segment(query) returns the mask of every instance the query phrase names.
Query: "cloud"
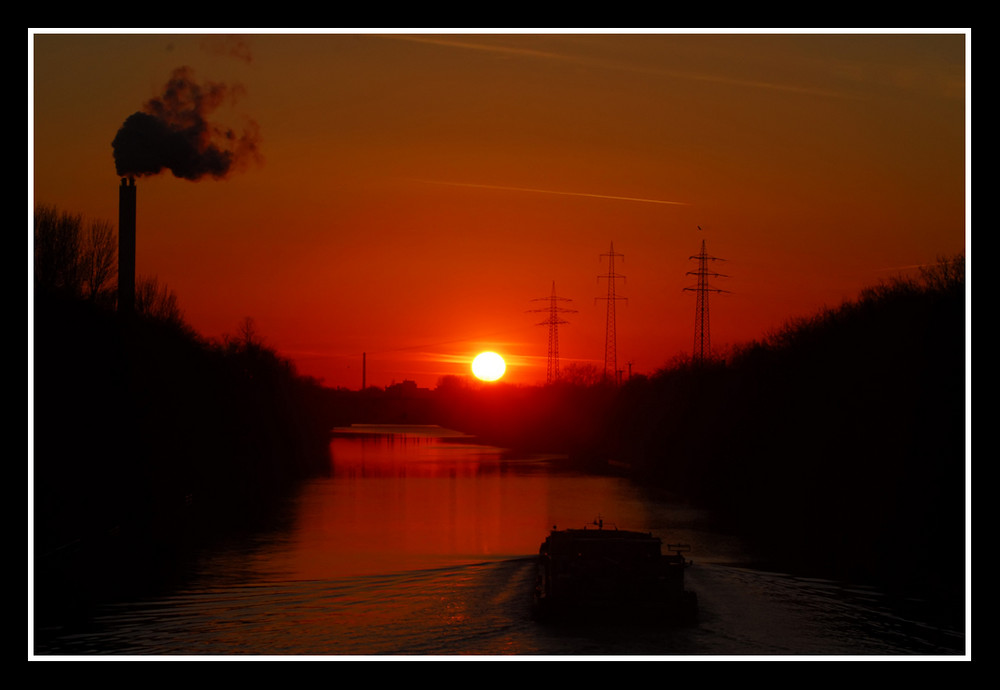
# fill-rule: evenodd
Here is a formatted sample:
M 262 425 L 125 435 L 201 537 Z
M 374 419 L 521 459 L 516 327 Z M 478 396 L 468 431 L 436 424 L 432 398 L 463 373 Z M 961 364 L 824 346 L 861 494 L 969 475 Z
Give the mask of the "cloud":
M 223 35 L 221 36 L 209 36 L 201 44 L 202 49 L 210 54 L 218 56 L 231 57 L 250 64 L 253 60 L 252 52 L 249 44 L 244 37 L 236 35 Z
M 115 136 L 112 145 L 117 174 L 124 176 L 156 175 L 168 169 L 177 177 L 195 181 L 204 177 L 223 178 L 235 169 L 251 161 L 259 160 L 259 135 L 255 124 L 249 123 L 242 132 L 213 125 L 208 118 L 222 103 L 240 96 L 242 89 L 215 83 L 197 84 L 190 68 L 182 67 L 175 70 L 168 81 L 162 95 L 147 102 L 142 109 L 127 118 Z

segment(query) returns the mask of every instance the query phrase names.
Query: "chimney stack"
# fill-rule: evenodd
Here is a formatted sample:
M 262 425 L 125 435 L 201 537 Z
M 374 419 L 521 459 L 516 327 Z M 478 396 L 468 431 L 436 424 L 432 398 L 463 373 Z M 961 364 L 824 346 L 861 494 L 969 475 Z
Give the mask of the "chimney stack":
M 119 242 L 118 255 L 118 312 L 124 314 L 130 314 L 134 311 L 135 305 L 136 225 L 136 191 L 135 180 L 131 177 L 121 179 L 119 195 L 119 212 L 118 235 Z

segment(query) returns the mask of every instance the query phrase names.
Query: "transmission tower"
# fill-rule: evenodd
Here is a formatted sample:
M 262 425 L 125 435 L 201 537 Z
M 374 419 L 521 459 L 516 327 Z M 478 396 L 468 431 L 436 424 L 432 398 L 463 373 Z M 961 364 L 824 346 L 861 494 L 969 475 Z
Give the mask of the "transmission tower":
M 722 277 L 726 276 L 709 270 L 709 262 L 723 260 L 707 254 L 705 241 L 703 239 L 700 253 L 689 258 L 698 261 L 698 269 L 686 274 L 697 276 L 697 285 L 693 287 L 687 287 L 683 290 L 696 292 L 696 312 L 693 357 L 696 364 L 702 364 L 711 357 L 709 306 L 709 292 L 724 293 L 728 291 L 712 287 L 708 283 L 709 278 Z
M 607 297 L 598 299 L 607 299 L 606 341 L 605 348 L 604 377 L 607 381 L 610 372 L 613 381 L 617 381 L 618 377 L 616 354 L 616 315 L 615 311 L 616 301 L 627 298 L 616 296 L 616 279 L 626 277 L 615 273 L 614 263 L 616 257 L 624 257 L 614 251 L 612 241 L 609 253 L 600 255 L 608 258 L 608 272 L 605 276 L 598 276 L 598 280 L 602 277 L 608 278 L 608 292 Z
M 568 302 L 573 300 L 556 296 L 555 282 L 553 280 L 551 295 L 546 298 L 539 298 L 531 301 L 548 301 L 550 305 L 546 308 L 529 310 L 533 312 L 548 312 L 548 317 L 537 325 L 548 325 L 548 354 L 546 383 L 550 384 L 559 379 L 559 357 L 558 326 L 570 323 L 563 319 L 560 314 L 577 312 L 574 310 L 559 306 L 559 302 Z

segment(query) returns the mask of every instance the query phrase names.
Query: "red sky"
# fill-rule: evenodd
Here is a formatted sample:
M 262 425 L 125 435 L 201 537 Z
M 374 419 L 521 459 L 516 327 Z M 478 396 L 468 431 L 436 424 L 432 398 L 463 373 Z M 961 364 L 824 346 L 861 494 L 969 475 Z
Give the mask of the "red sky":
M 506 34 L 268 35 L 59 34 L 29 31 L 29 207 L 42 202 L 90 218 L 117 221 L 118 178 L 111 143 L 126 118 L 160 95 L 175 68 L 189 67 L 196 80 L 232 86 L 239 98 L 212 113 L 211 120 L 243 131 L 251 120 L 260 136 L 260 159 L 221 179 L 190 181 L 167 172 L 138 178 L 137 273 L 155 277 L 176 293 L 187 323 L 209 339 L 232 333 L 249 316 L 266 343 L 330 386 L 361 387 L 362 353 L 367 353 L 367 384 L 382 386 L 408 379 L 431 388 L 446 374 L 467 375 L 473 355 L 490 348 L 507 358 L 507 382 L 544 383 L 548 337 L 539 312 L 553 286 L 575 311 L 559 331 L 561 364 L 604 364 L 607 251 L 619 251 L 617 326 L 618 368 L 649 374 L 693 346 L 695 311 L 691 257 L 705 240 L 710 254 L 726 259 L 714 284 L 731 292 L 711 300 L 711 337 L 717 349 L 763 336 L 792 318 L 835 305 L 894 272 L 967 250 L 968 33 L 823 35 Z

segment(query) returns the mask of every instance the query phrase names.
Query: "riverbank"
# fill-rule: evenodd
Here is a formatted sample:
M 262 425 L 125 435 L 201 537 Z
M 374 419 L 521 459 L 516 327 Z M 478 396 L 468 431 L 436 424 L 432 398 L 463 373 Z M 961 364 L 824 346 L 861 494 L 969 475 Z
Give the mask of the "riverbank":
M 198 551 L 216 537 L 275 523 L 273 510 L 299 481 L 329 469 L 329 430 L 312 401 L 314 385 L 295 376 L 284 360 L 250 342 L 219 344 L 205 342 L 177 323 L 136 316 L 127 318 L 84 301 L 37 294 L 34 315 L 34 359 L 29 478 L 35 615 L 42 624 L 51 617 L 84 615 L 97 602 L 157 590 L 172 583 L 176 564 L 197 556 Z

